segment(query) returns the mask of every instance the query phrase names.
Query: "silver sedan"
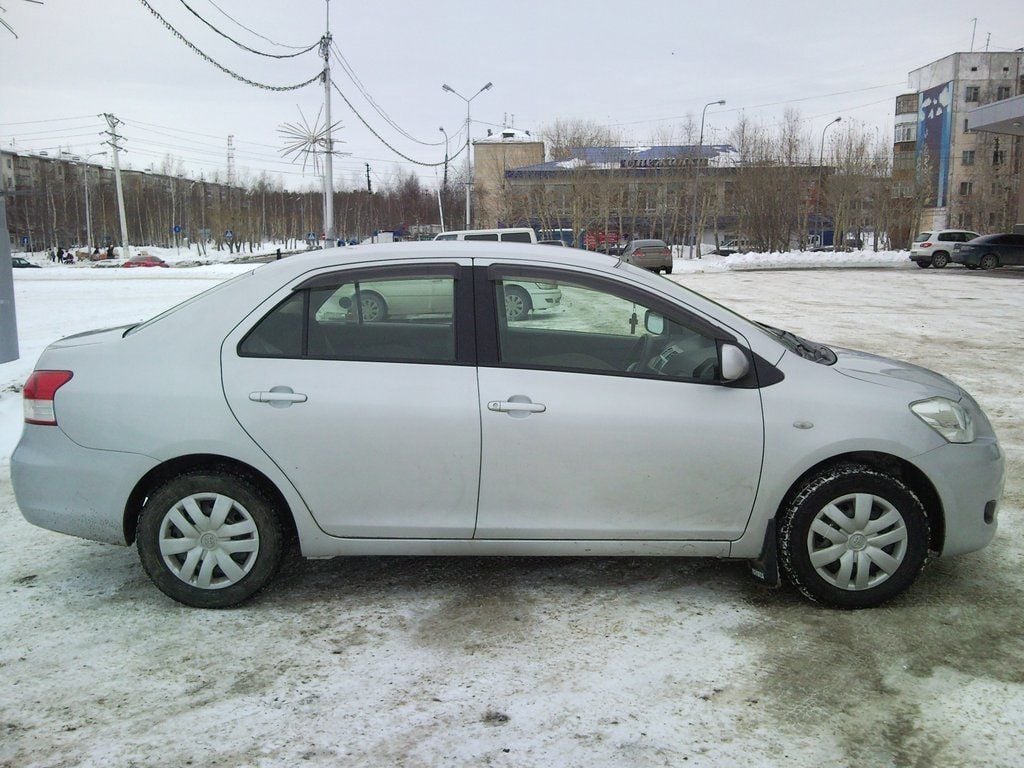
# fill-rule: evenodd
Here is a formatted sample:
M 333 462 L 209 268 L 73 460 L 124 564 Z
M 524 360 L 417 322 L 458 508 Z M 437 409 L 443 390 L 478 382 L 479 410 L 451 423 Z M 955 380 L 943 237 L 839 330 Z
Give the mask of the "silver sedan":
M 17 502 L 28 521 L 52 530 L 138 548 L 142 565 L 162 592 L 190 606 L 221 607 L 243 602 L 268 584 L 292 540 L 308 558 L 353 555 L 675 555 L 747 559 L 756 578 L 773 585 L 786 581 L 811 599 L 842 608 L 879 605 L 909 587 L 931 554 L 949 556 L 980 549 L 993 539 L 1005 461 L 989 421 L 970 395 L 942 376 L 909 364 L 821 344 L 746 319 L 680 286 L 609 256 L 524 245 L 435 242 L 320 251 L 261 266 L 142 324 L 67 337 L 47 347 L 25 387 L 25 431 L 10 463 Z M 558 286 L 560 300 L 543 313 L 521 320 L 508 312 L 507 295 L 522 284 Z M 425 311 L 364 317 L 365 295 L 414 295 L 441 297 Z

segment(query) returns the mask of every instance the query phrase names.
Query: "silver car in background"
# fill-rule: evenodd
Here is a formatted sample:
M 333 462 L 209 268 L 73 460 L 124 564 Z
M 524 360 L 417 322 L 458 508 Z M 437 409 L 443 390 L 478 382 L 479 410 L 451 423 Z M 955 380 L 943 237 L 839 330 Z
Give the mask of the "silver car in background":
M 911 585 L 930 554 L 949 556 L 983 548 L 995 535 L 1005 459 L 988 419 L 967 392 L 935 372 L 865 353 L 828 347 L 744 318 L 688 289 L 612 257 L 539 246 L 441 242 L 326 250 L 271 263 L 226 282 L 143 324 L 70 336 L 47 347 L 24 389 L 26 427 L 10 463 L 16 499 L 26 519 L 39 526 L 95 540 L 137 547 L 143 567 L 162 592 L 189 606 L 224 607 L 245 601 L 269 583 L 292 539 L 307 558 L 353 555 L 676 555 L 748 559 L 757 578 L 774 585 L 784 578 L 811 599 L 839 607 L 868 607 L 887 601 Z M 430 312 L 364 317 L 359 297 L 369 288 L 393 296 L 418 292 L 444 297 Z M 562 301 L 545 314 L 519 321 L 505 310 L 509 289 L 525 283 L 558 284 Z

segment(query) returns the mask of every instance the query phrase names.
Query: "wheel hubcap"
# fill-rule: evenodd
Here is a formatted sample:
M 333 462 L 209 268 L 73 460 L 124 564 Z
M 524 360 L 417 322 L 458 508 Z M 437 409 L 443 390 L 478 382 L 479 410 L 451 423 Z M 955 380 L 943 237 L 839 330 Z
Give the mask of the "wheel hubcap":
M 510 295 L 506 297 L 506 307 L 508 318 L 513 319 L 520 317 L 523 312 L 524 306 L 523 300 L 518 295 Z
M 251 570 L 257 559 L 259 548 L 259 534 L 252 516 L 240 503 L 224 495 L 212 493 L 202 493 L 189 496 L 176 503 L 164 514 L 159 533 L 159 544 L 164 563 L 183 582 L 201 589 L 221 589 L 237 583 Z
M 812 522 L 807 539 L 807 547 L 811 563 L 820 577 L 830 584 L 843 590 L 858 591 L 876 587 L 895 573 L 903 561 L 907 551 L 908 534 L 904 518 L 895 507 L 883 498 L 867 493 L 842 495 L 825 505 L 817 514 Z

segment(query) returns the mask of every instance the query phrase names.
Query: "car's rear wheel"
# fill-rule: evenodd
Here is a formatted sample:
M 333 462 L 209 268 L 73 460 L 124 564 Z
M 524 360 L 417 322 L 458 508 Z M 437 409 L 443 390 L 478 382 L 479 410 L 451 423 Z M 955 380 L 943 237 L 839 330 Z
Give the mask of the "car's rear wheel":
M 982 256 L 979 263 L 979 267 L 983 270 L 990 270 L 995 268 L 999 265 L 998 257 L 994 254 L 987 254 Z
M 923 505 L 911 489 L 898 478 L 866 466 L 846 464 L 826 469 L 804 482 L 784 507 L 780 515 L 779 536 L 779 556 L 784 574 L 806 597 L 828 605 L 843 608 L 860 608 L 877 606 L 905 590 L 916 578 L 928 557 L 929 525 Z
M 517 286 L 506 286 L 504 287 L 506 315 L 508 320 L 525 320 L 530 310 L 531 303 L 528 293 L 523 289 Z
M 159 589 L 174 600 L 193 607 L 222 608 L 237 605 L 252 597 L 270 581 L 280 564 L 285 538 L 281 520 L 271 501 L 254 485 L 242 477 L 223 472 L 195 471 L 178 476 L 156 489 L 147 500 L 138 521 L 137 546 L 144 569 Z
M 673 264 L 670 262 L 665 268 L 665 274 L 672 274 L 673 270 Z
M 941 269 L 946 267 L 950 260 L 948 252 L 938 251 L 932 255 L 932 266 L 937 269 Z
M 384 320 L 387 315 L 387 309 L 385 301 L 380 295 L 370 292 L 360 292 L 360 305 L 363 322 L 376 322 Z

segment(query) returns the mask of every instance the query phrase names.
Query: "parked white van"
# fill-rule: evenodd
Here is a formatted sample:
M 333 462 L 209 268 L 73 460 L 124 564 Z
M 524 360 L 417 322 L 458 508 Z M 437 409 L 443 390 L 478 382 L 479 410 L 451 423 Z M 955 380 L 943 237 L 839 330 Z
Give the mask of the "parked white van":
M 531 243 L 537 243 L 538 239 L 534 230 L 528 227 L 520 227 L 516 228 L 486 229 L 452 231 L 442 232 L 435 236 L 434 240 L 456 240 Z

